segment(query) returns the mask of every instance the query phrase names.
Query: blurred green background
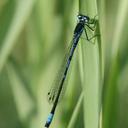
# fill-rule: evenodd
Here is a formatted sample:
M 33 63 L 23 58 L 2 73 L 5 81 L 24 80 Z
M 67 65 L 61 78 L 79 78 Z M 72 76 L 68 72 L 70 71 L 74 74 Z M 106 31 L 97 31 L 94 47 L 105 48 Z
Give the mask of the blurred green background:
M 0 0 L 0 128 L 43 128 L 48 115 L 52 106 L 47 102 L 47 93 L 52 85 L 54 80 L 61 65 L 66 52 L 73 35 L 73 30 L 76 24 L 76 17 L 79 12 L 92 18 L 96 15 L 98 15 L 98 23 L 96 31 L 100 36 L 93 45 L 84 39 L 81 39 L 74 55 L 65 85 L 67 86 L 62 100 L 59 104 L 54 118 L 52 123 L 51 128 L 59 127 L 68 128 L 128 128 L 128 68 L 128 21 L 128 0 L 48 0 Z

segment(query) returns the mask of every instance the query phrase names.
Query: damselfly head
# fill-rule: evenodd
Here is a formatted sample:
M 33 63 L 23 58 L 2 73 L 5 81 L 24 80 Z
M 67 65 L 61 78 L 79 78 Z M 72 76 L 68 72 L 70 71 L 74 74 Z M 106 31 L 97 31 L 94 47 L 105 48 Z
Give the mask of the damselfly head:
M 85 23 L 89 22 L 89 19 L 91 19 L 87 16 L 80 14 L 76 17 L 78 18 L 78 22 Z

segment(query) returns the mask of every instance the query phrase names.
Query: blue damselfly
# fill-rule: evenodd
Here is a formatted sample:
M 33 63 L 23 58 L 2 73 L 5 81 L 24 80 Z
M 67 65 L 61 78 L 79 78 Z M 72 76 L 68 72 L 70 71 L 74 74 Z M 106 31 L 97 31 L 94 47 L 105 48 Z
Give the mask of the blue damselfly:
M 96 35 L 96 34 L 90 37 L 88 36 L 87 29 L 89 29 L 91 31 L 95 31 L 96 26 L 96 22 L 95 18 L 91 19 L 87 16 L 79 14 L 77 17 L 78 21 L 78 22 L 74 30 L 72 42 L 69 52 L 68 56 L 66 60 L 66 65 L 61 78 L 57 91 L 56 93 L 56 90 L 50 90 L 52 91 L 48 92 L 49 100 L 53 102 L 53 106 L 51 111 L 46 122 L 45 127 L 47 128 L 49 127 L 51 123 L 56 109 L 60 96 L 60 94 L 61 94 L 65 79 L 66 79 L 67 74 L 70 64 L 71 61 L 75 50 L 77 46 L 79 40 L 84 30 L 86 37 L 86 39 L 89 41 L 98 35 Z

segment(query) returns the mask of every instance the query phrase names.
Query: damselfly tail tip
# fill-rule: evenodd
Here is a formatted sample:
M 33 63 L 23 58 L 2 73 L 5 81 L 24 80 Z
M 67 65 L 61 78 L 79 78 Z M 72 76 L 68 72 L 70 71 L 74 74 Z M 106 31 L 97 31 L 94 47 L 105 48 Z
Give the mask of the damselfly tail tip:
M 45 127 L 48 128 L 49 127 L 51 123 L 53 118 L 53 114 L 51 113 L 50 113 L 46 122 Z
M 45 128 L 49 128 L 49 127 L 51 123 L 51 120 L 49 123 L 48 120 L 45 124 Z
M 46 121 L 45 128 L 48 128 L 49 126 L 47 122 Z

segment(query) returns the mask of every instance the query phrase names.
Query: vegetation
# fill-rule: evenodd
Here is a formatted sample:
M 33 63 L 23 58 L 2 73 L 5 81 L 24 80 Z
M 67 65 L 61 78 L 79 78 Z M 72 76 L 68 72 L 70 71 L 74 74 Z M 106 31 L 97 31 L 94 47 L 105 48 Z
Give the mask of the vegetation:
M 128 85 L 127 81 L 128 75 L 128 56 L 127 52 L 128 48 L 127 37 L 128 29 L 127 15 L 128 9 L 128 0 L 46 0 L 0 0 L 0 128 L 43 128 L 51 107 L 47 100 L 47 93 L 53 82 L 60 67 L 72 37 L 74 28 L 76 24 L 76 17 L 79 12 L 92 18 L 98 14 L 98 22 L 96 30 L 96 33 L 100 34 L 94 44 L 90 43 L 84 39 L 80 40 L 79 45 L 75 52 L 66 83 L 65 82 L 66 88 L 65 93 L 62 100 L 59 104 L 54 119 L 52 123 L 51 128 L 61 127 L 66 128 L 128 128 L 128 103 L 127 99 L 128 95 Z

